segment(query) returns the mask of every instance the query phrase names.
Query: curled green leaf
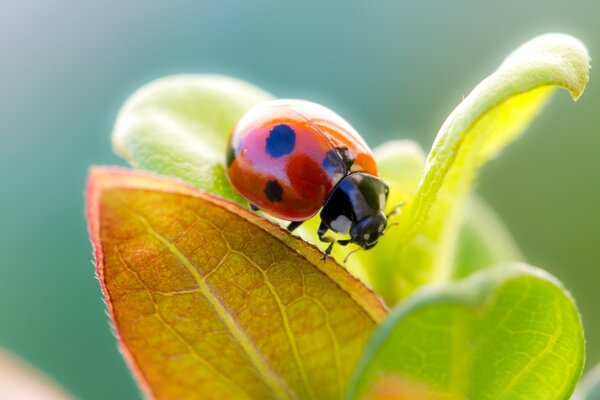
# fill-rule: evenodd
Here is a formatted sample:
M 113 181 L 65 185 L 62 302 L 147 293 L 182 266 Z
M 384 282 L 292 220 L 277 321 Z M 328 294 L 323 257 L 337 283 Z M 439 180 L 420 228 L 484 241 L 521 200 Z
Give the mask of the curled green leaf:
M 346 399 L 373 398 L 384 386 L 394 392 L 416 392 L 422 399 L 498 399 L 563 400 L 571 394 L 581 373 L 584 359 L 584 341 L 582 325 L 573 299 L 557 280 L 541 270 L 524 265 L 514 264 L 480 272 L 463 281 L 434 288 L 424 289 L 400 304 L 378 328 L 367 346 L 351 380 Z
M 491 267 L 497 264 L 519 261 L 524 259 L 523 255 L 504 224 L 492 209 L 479 196 L 473 195 L 466 200 L 465 210 L 458 240 L 454 264 L 455 266 L 453 278 L 458 279 L 463 278 L 483 268 Z
M 399 219 L 401 232 L 394 250 L 391 255 L 402 268 L 413 268 L 420 271 L 420 279 L 409 284 L 397 282 L 396 292 L 388 295 L 386 301 L 393 303 L 407 296 L 417 287 L 425 283 L 449 280 L 454 274 L 458 233 L 463 219 L 462 211 L 478 168 L 521 134 L 530 122 L 540 111 L 555 88 L 562 87 L 568 90 L 575 100 L 580 96 L 588 79 L 589 67 L 589 57 L 586 49 L 577 39 L 561 34 L 551 34 L 538 37 L 525 44 L 508 57 L 499 69 L 478 85 L 451 114 L 441 128 L 426 161 L 423 174 L 414 198 L 408 201 Z

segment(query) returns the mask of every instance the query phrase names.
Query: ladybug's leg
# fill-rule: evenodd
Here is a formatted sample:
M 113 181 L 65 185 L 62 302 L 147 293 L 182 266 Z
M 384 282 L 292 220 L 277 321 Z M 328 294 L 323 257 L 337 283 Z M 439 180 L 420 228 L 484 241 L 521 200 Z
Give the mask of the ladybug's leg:
M 335 240 L 332 238 L 324 235 L 326 234 L 326 233 L 329 229 L 327 225 L 323 222 L 321 222 L 317 231 L 319 239 L 323 242 L 332 242 Z
M 318 234 L 319 239 L 323 242 L 328 242 L 330 243 L 328 247 L 327 247 L 321 260 L 325 262 L 331 253 L 335 240 L 329 236 L 325 236 L 325 235 L 329 228 L 328 227 L 324 222 L 321 222 L 317 232 Z
M 329 242 L 330 244 L 326 249 L 322 258 L 322 261 L 326 261 L 330 255 L 332 251 L 334 244 L 337 243 L 343 246 L 345 246 L 351 242 L 351 239 L 336 240 L 329 236 L 325 236 L 325 235 L 329 228 L 328 229 L 327 225 L 322 221 L 318 229 L 318 235 L 319 239 L 323 242 Z
M 330 242 L 336 242 L 343 246 L 345 246 L 351 242 L 351 240 L 349 239 L 336 240 L 333 238 L 329 236 L 325 236 L 326 233 L 329 228 L 322 222 L 318 230 L 318 236 L 320 240 L 320 241 L 329 243 Z
M 250 202 L 249 207 L 252 211 L 256 212 L 260 211 L 260 208 L 254 204 L 251 203 Z
M 327 247 L 321 260 L 325 262 L 330 255 L 332 251 L 334 243 L 338 242 L 337 243 L 343 246 L 345 246 L 350 243 L 350 240 L 342 240 L 334 241 L 330 238 L 328 237 L 324 237 L 320 239 L 326 242 L 332 240 L 328 247 Z
M 288 224 L 287 229 L 290 233 L 291 232 L 301 225 L 301 224 L 305 222 L 306 221 L 293 221 Z
M 320 259 L 324 262 L 326 262 L 327 258 L 329 257 L 332 251 L 333 246 L 335 242 L 331 242 L 327 248 L 326 249 L 324 253 L 322 258 Z

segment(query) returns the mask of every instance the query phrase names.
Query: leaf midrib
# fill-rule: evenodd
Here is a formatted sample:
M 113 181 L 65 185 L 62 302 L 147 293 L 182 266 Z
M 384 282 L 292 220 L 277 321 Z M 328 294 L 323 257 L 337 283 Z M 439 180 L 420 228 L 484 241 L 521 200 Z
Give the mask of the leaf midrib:
M 303 382 L 312 400 L 316 398 L 308 378 L 304 364 L 298 350 L 287 314 L 285 305 L 281 301 L 267 275 L 268 267 L 265 271 L 249 257 L 245 254 L 232 248 L 222 231 L 219 227 L 194 212 L 194 215 L 200 220 L 202 220 L 218 232 L 227 248 L 229 254 L 236 254 L 243 258 L 261 274 L 263 281 L 276 303 L 279 311 L 282 317 L 284 328 Z M 339 358 L 338 350 L 337 346 L 334 346 L 336 359 Z M 206 280 L 207 276 L 216 270 L 217 266 L 207 275 L 203 279 Z M 338 376 L 341 375 L 341 370 L 338 368 Z M 335 337 L 331 337 L 336 345 Z M 343 391 L 343 388 L 340 388 L 340 395 Z M 327 313 L 324 314 L 328 317 Z
M 157 232 L 150 224 L 145 217 L 132 210 L 129 210 L 133 218 L 139 221 L 145 228 L 148 233 L 166 247 L 172 254 L 178 258 L 197 283 L 200 293 L 206 298 L 245 352 L 254 366 L 264 378 L 266 383 L 280 399 L 293 399 L 295 398 L 288 387 L 274 371 L 272 367 L 258 352 L 251 340 L 235 320 L 231 314 L 221 302 L 196 269 L 187 257 L 180 252 L 178 248 Z
M 181 340 L 188 349 L 199 361 L 205 368 L 212 372 L 215 376 L 228 384 L 230 384 L 238 390 L 240 394 L 250 399 L 253 397 L 249 394 L 245 388 L 215 367 L 214 365 L 202 357 L 198 352 L 184 336 L 165 320 L 162 314 L 160 313 L 159 308 L 152 294 L 156 292 L 160 295 L 164 295 L 164 293 L 157 292 L 150 289 L 142 279 L 137 271 L 130 266 L 123 258 L 117 246 L 113 247 L 119 261 L 128 272 L 130 272 L 139 285 L 143 287 L 147 293 L 154 306 L 156 316 L 166 328 Z M 187 292 L 179 292 L 179 294 L 185 293 Z M 195 289 L 193 293 L 198 292 Z M 192 293 L 188 291 L 187 293 Z

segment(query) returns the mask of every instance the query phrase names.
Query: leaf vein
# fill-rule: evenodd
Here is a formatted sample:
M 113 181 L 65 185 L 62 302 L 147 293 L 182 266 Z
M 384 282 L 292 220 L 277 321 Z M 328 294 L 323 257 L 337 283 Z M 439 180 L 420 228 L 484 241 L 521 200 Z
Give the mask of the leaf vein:
M 204 280 L 198 271 L 189 259 L 172 243 L 155 230 L 145 217 L 133 210 L 129 209 L 131 215 L 141 223 L 149 234 L 156 239 L 172 253 L 183 265 L 196 281 L 199 287 L 200 292 L 206 298 L 217 313 L 225 325 L 239 343 L 251 362 L 265 379 L 265 381 L 277 396 L 282 399 L 293 399 L 294 397 L 284 381 L 275 372 L 273 368 L 263 356 L 259 353 L 254 344 L 244 331 L 235 320 L 233 316 Z

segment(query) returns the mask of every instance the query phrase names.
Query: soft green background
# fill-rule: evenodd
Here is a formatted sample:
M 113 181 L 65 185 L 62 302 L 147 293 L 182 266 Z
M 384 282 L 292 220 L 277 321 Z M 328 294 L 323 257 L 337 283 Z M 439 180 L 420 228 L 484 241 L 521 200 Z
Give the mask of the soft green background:
M 393 138 L 413 138 L 428 148 L 444 118 L 471 88 L 494 69 L 511 50 L 537 34 L 552 31 L 568 32 L 586 42 L 593 58 L 600 56 L 600 3 L 591 0 L 574 2 L 540 0 L 491 2 L 459 1 L 303 1 L 201 1 L 191 2 L 106 1 L 102 2 L 1 0 L 0 5 L 0 346 L 7 347 L 42 368 L 80 397 L 88 399 L 135 398 L 138 393 L 114 344 L 94 275 L 83 212 L 83 187 L 88 164 L 125 164 L 110 152 L 110 131 L 118 109 L 132 91 L 156 77 L 183 72 L 209 72 L 233 75 L 254 83 L 281 97 L 305 98 L 325 104 L 342 114 L 374 145 Z M 484 169 L 478 189 L 504 219 L 531 263 L 543 267 L 561 279 L 577 299 L 587 331 L 589 366 L 600 361 L 600 292 L 597 288 L 600 275 L 600 156 L 600 96 L 593 67 L 589 87 L 577 104 L 561 91 L 522 139 Z

